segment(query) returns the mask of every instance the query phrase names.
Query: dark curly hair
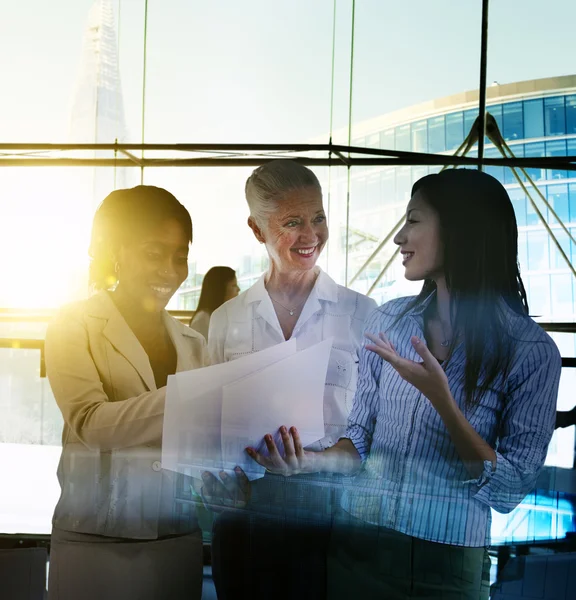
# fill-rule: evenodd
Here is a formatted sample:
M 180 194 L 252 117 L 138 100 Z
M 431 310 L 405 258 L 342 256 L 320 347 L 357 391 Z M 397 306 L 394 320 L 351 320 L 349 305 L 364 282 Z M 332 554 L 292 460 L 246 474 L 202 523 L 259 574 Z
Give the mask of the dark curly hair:
M 133 188 L 116 190 L 109 194 L 99 206 L 94 216 L 89 254 L 91 259 L 89 271 L 90 284 L 99 290 L 112 288 L 117 282 L 115 259 L 121 246 L 132 243 L 159 224 L 169 219 L 174 219 L 181 225 L 189 242 L 193 242 L 192 223 L 188 210 L 167 190 L 153 186 L 140 185 Z

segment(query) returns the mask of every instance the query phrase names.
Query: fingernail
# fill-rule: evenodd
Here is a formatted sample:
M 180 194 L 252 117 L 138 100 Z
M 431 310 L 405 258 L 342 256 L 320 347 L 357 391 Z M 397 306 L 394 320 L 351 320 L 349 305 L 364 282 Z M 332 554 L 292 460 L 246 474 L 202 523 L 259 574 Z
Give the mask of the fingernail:
M 238 466 L 237 465 L 234 469 L 235 472 L 237 473 L 241 473 L 241 468 Z
M 296 427 L 292 427 L 293 434 L 294 433 L 298 433 L 297 430 L 297 428 Z
M 224 479 L 228 478 L 228 474 L 225 472 L 224 471 L 220 471 L 220 476 L 223 480 Z
M 280 430 L 282 434 L 286 434 L 286 430 L 287 431 L 285 426 L 282 426 L 280 429 Z
M 271 442 L 272 440 L 272 436 L 270 434 L 266 434 L 265 438 L 267 442 Z
M 249 455 L 253 455 L 254 453 L 254 452 L 251 448 L 247 447 L 249 448 L 245 448 L 245 450 Z
M 420 343 L 420 339 L 418 337 L 414 336 L 411 338 L 413 343 L 415 344 L 419 344 Z

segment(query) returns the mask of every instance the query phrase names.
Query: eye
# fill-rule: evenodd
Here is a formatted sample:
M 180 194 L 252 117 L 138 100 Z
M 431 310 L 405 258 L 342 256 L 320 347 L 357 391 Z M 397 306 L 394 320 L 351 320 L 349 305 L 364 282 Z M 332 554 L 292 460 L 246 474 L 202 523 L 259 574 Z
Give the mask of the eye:
M 156 261 L 161 259 L 161 254 L 157 252 L 147 252 L 147 258 L 152 261 Z
M 418 222 L 413 219 L 408 219 L 405 221 L 409 224 L 413 224 Z
M 319 223 L 326 221 L 326 219 L 325 215 L 320 215 L 318 216 L 317 216 L 314 222 Z
M 298 226 L 298 221 L 294 220 L 287 222 L 285 226 L 288 227 L 294 227 Z

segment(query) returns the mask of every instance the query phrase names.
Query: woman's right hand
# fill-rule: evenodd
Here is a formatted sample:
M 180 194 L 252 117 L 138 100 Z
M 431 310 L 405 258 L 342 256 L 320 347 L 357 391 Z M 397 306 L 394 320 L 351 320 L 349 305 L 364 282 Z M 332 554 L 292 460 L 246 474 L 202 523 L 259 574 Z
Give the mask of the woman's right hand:
M 291 427 L 289 431 L 286 427 L 282 426 L 279 430 L 284 447 L 285 452 L 284 456 L 281 456 L 271 434 L 265 434 L 264 439 L 270 456 L 265 456 L 259 453 L 253 447 L 245 448 L 248 455 L 269 472 L 286 476 L 290 476 L 303 473 L 313 473 L 319 471 L 318 464 L 322 452 L 313 452 L 304 450 L 298 433 L 295 427 Z
M 202 475 L 202 486 L 200 492 L 202 501 L 207 508 L 215 512 L 220 512 L 224 510 L 236 509 L 240 510 L 245 509 L 250 500 L 251 492 L 251 484 L 243 470 L 238 466 L 234 470 L 235 474 L 234 478 L 223 471 L 219 472 L 220 480 L 211 473 L 206 470 Z

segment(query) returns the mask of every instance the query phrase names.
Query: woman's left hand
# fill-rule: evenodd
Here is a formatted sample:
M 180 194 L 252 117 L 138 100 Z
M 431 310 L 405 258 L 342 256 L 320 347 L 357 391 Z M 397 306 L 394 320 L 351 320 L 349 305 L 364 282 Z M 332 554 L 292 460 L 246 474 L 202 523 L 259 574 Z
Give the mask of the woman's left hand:
M 412 336 L 411 342 L 415 350 L 422 359 L 422 362 L 416 362 L 400 356 L 393 345 L 383 332 L 377 336 L 366 332 L 366 337 L 374 343 L 366 345 L 367 349 L 377 354 L 394 368 L 402 378 L 418 389 L 422 394 L 428 398 L 437 410 L 443 406 L 452 399 L 446 375 L 440 364 L 427 347 L 419 338 Z

